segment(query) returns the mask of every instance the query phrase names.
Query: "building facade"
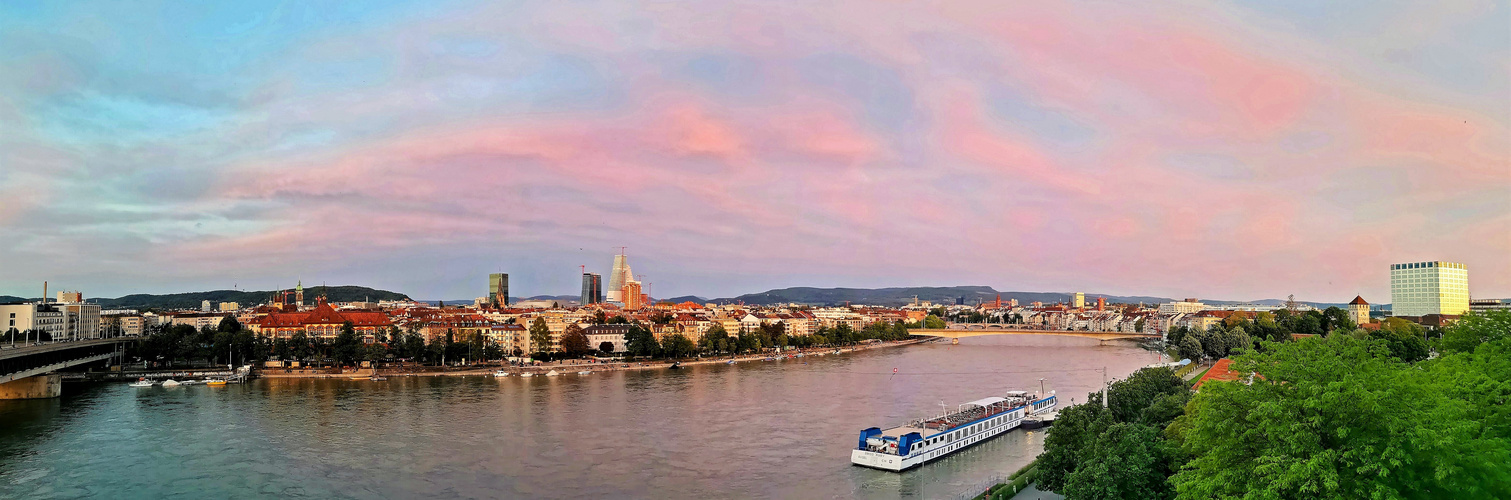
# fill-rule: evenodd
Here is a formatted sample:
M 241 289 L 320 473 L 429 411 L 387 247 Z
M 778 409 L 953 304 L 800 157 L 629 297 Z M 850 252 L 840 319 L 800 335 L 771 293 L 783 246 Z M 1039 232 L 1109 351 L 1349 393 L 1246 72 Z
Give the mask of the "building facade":
M 65 339 L 68 328 L 65 314 L 57 304 L 24 303 L 0 305 L 0 327 L 0 331 L 9 331 L 13 329 L 18 332 L 25 332 L 29 330 L 34 330 L 47 333 L 50 339 Z
M 1469 297 L 1466 265 L 1460 263 L 1436 261 L 1395 264 L 1391 266 L 1392 315 L 1418 317 L 1432 314 L 1445 315 L 1461 315 L 1469 311 Z
M 1071 295 L 1070 300 L 1070 307 L 1078 309 L 1081 309 L 1085 307 L 1085 294 L 1082 292 L 1076 292 Z
M 631 310 L 640 309 L 643 305 L 643 298 L 640 282 L 633 280 L 626 281 L 621 294 L 625 310 Z
M 580 305 L 584 306 L 588 305 L 601 303 L 604 301 L 603 292 L 603 287 L 601 275 L 594 273 L 583 273 L 582 278 Z
M 615 255 L 609 278 L 607 296 L 608 302 L 618 302 L 623 303 L 623 289 L 627 283 L 632 279 L 632 274 L 625 255 Z
M 1360 296 L 1355 296 L 1357 297 L 1347 305 L 1349 318 L 1357 325 L 1363 325 L 1370 322 L 1370 317 L 1369 313 L 1370 307 L 1369 303 Z

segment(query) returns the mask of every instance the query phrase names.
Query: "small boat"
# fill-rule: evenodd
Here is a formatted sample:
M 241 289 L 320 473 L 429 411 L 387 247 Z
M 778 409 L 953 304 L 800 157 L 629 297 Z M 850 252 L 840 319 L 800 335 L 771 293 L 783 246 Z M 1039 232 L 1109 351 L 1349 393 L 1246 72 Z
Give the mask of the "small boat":
M 505 370 L 499 370 L 494 372 L 493 376 L 496 377 L 507 377 L 511 375 L 511 373 Z
M 162 387 L 170 387 L 182 385 L 181 383 L 173 379 L 169 379 L 162 382 Z
M 680 362 L 674 362 L 673 364 L 669 366 L 669 369 L 681 369 L 682 367 Z
M 732 364 L 736 364 L 736 361 L 734 360 L 731 360 L 727 361 L 727 364 L 734 365 Z
M 385 381 L 388 379 L 387 378 L 380 375 L 374 375 L 368 378 L 368 380 L 373 381 Z
M 206 382 L 205 385 L 212 386 L 223 386 L 227 385 L 227 381 L 219 379 L 213 379 Z
M 544 374 L 547 376 L 555 376 L 559 375 L 559 372 L 558 372 L 553 369 Z
M 576 373 L 579 375 L 588 375 L 592 373 L 592 371 L 588 370 L 583 370 L 585 371 L 580 371 Z
M 530 377 L 534 376 L 534 373 L 530 372 L 524 372 L 519 375 L 522 377 Z
M 180 383 L 182 385 L 204 385 L 206 381 L 202 380 L 187 380 Z
M 152 387 L 155 385 L 153 381 L 142 378 L 137 381 L 128 384 L 132 387 Z

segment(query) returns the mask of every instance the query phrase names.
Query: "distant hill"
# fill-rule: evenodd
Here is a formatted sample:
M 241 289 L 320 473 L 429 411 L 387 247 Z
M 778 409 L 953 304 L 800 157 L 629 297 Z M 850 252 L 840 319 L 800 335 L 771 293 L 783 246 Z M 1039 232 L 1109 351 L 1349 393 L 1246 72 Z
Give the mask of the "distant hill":
M 243 306 L 253 306 L 267 302 L 274 291 L 253 291 L 217 290 L 211 291 L 170 294 L 136 294 L 115 298 L 86 298 L 87 302 L 100 304 L 103 309 L 198 309 L 204 300 L 209 300 L 213 303 L 224 302 L 236 302 Z M 395 292 L 358 286 L 315 286 L 305 288 L 305 303 L 313 303 L 316 297 L 325 296 L 330 302 L 340 302 L 394 300 L 406 300 L 408 295 Z M 16 301 L 34 301 L 39 299 L 0 296 L 0 303 Z
M 19 302 L 28 302 L 34 299 L 29 299 L 20 297 L 5 295 L 0 295 L 0 304 L 12 303 Z
M 691 302 L 699 304 L 703 304 L 708 302 L 708 300 L 702 297 L 691 295 L 682 296 L 656 300 L 659 302 L 667 302 L 676 303 Z

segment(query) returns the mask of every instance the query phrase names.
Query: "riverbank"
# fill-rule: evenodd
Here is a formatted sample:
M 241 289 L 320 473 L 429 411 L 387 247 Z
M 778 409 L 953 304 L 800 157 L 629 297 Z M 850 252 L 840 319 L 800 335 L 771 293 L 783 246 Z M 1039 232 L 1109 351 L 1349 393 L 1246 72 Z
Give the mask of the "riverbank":
M 500 371 L 516 377 L 528 372 L 533 376 L 543 375 L 553 370 L 559 373 L 626 371 L 637 370 L 668 369 L 674 364 L 682 366 L 755 362 L 768 360 L 781 361 L 798 357 L 839 355 L 874 349 L 912 345 L 938 340 L 930 338 L 883 342 L 836 348 L 814 348 L 732 357 L 708 357 L 665 360 L 602 363 L 589 360 L 568 360 L 529 366 L 488 366 L 463 368 L 429 367 L 363 369 L 334 373 L 311 370 L 292 370 L 281 373 L 275 370 L 259 370 L 258 376 L 264 378 L 366 379 L 375 375 L 387 377 L 406 376 L 491 376 Z

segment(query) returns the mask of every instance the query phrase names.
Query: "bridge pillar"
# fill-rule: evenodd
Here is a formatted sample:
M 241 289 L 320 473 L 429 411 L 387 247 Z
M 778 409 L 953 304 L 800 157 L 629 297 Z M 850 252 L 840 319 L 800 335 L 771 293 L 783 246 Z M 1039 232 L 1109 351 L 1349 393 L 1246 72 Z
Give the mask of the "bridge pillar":
M 61 395 L 62 385 L 62 376 L 58 374 L 43 374 L 16 380 L 0 384 L 0 400 L 57 398 Z

